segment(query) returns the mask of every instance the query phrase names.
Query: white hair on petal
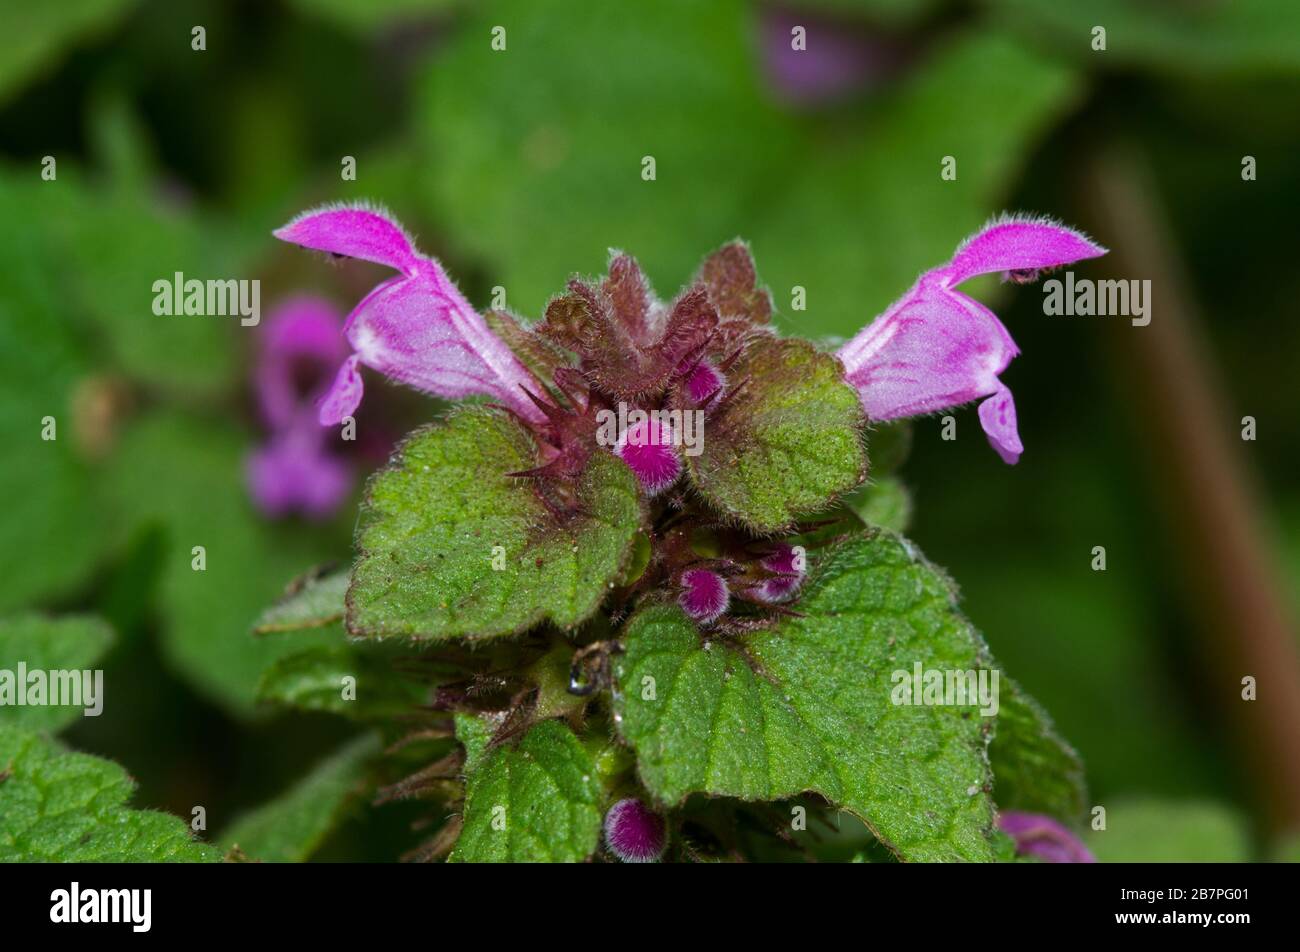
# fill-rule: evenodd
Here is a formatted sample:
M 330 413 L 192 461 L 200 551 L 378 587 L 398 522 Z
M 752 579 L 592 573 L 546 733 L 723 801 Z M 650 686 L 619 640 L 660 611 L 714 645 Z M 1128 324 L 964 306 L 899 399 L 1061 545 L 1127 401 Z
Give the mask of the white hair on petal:
M 381 202 L 364 199 L 327 202 L 299 213 L 279 230 L 291 228 L 307 218 L 325 213 L 341 211 L 359 211 L 376 215 L 384 219 L 400 233 L 415 254 L 419 254 L 415 238 L 397 219 L 395 215 Z
M 1064 224 L 1061 220 L 1049 215 L 1024 212 L 1012 212 L 1004 211 L 990 217 L 983 225 L 960 243 L 954 251 L 952 257 L 955 258 L 977 238 L 998 227 L 1015 224 L 1027 224 L 1045 226 L 1062 230 L 1087 243 L 1102 249 L 1086 232 Z

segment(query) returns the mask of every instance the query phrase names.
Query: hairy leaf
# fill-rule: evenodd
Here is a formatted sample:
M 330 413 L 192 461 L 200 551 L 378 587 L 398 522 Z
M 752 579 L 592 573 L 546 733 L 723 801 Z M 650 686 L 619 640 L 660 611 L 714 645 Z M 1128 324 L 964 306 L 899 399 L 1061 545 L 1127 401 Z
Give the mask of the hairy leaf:
M 426 699 L 427 686 L 402 676 L 393 668 L 394 653 L 374 644 L 364 645 L 343 642 L 340 631 L 339 643 L 312 647 L 278 659 L 262 676 L 257 693 L 259 701 L 302 710 L 325 711 L 360 720 L 378 720 L 407 714 Z M 344 696 L 345 682 L 354 689 L 352 699 Z
M 795 607 L 802 615 L 736 641 L 703 636 L 675 605 L 643 609 L 628 625 L 623 656 L 618 660 L 616 705 L 622 736 L 635 748 L 641 780 L 660 799 L 674 805 L 693 792 L 772 801 L 814 790 L 864 821 L 887 847 L 906 860 L 991 860 L 991 779 L 986 750 L 991 725 L 976 706 L 896 705 L 893 671 L 911 672 L 918 661 L 925 670 L 973 671 L 990 667 L 980 636 L 954 608 L 951 586 L 906 540 L 878 531 L 841 544 L 823 557 Z
M 462 833 L 449 860 L 457 862 L 579 862 L 591 855 L 598 845 L 601 821 L 600 802 L 602 794 L 592 756 L 568 727 L 557 720 L 539 722 L 514 746 L 505 745 L 482 750 L 470 759 Z
M 989 749 L 994 778 L 994 797 L 999 809 L 1048 814 L 1068 824 L 1077 824 L 1083 821 L 1088 806 L 1087 791 L 1083 765 L 1077 753 L 1058 733 L 1051 719 L 1038 703 L 1004 673 L 1000 680 L 1000 703 L 995 734 Z
M 124 806 L 135 785 L 122 767 L 108 760 L 66 751 L 55 742 L 25 730 L 0 723 L 0 771 L 5 776 L 0 788 L 0 862 L 199 862 L 220 860 L 220 852 L 193 839 L 184 821 L 157 811 L 128 809 Z
M 359 555 L 348 596 L 347 626 L 355 634 L 444 640 L 452 637 L 487 638 L 520 632 L 545 619 L 567 629 L 590 617 L 626 564 L 642 517 L 634 477 L 622 462 L 608 453 L 594 453 L 576 487 L 576 511 L 558 515 L 549 510 L 532 481 L 507 475 L 536 465 L 531 439 L 519 425 L 499 412 L 468 407 L 454 412 L 443 422 L 418 431 L 406 441 L 395 464 L 370 482 L 358 535 Z
M 263 634 L 321 627 L 343 619 L 345 609 L 345 596 L 350 580 L 350 572 L 345 569 L 293 583 L 290 590 L 277 603 L 263 612 L 254 625 L 254 633 Z
M 798 517 L 824 510 L 837 495 L 857 486 L 866 476 L 867 464 L 861 436 L 865 421 L 857 395 L 843 380 L 839 362 L 802 341 L 765 339 L 752 344 L 728 375 L 740 389 L 706 418 L 703 453 L 687 458 L 692 480 L 710 505 L 759 532 L 772 532 L 791 524 Z

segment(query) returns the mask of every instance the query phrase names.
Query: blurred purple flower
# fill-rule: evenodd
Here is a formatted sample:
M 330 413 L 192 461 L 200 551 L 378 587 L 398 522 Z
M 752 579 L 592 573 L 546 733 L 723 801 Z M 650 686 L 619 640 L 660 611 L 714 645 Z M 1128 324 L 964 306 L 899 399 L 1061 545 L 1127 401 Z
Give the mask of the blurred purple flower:
M 328 427 L 354 413 L 364 394 L 359 363 L 400 382 L 435 395 L 452 399 L 475 395 L 489 395 L 529 421 L 545 422 L 540 410 L 524 396 L 523 387 L 540 394 L 542 387 L 502 340 L 489 329 L 483 317 L 474 310 L 436 260 L 420 255 L 404 230 L 383 211 L 359 205 L 329 206 L 304 213 L 274 232 L 275 237 L 304 247 L 383 264 L 402 272 L 374 288 L 349 315 L 343 331 L 354 352 L 343 363 L 321 405 L 318 421 Z
M 327 518 L 343 503 L 352 488 L 352 468 L 327 451 L 327 433 L 318 425 L 316 406 L 329 385 L 330 371 L 345 354 L 339 314 L 327 301 L 303 295 L 283 302 L 263 324 L 255 382 L 260 413 L 270 433 L 268 441 L 248 458 L 247 475 L 250 491 L 257 506 L 269 516 L 278 517 L 298 512 L 315 519 Z
M 1015 840 L 1018 855 L 1034 857 L 1044 862 L 1055 863 L 1095 863 L 1096 859 L 1081 841 L 1058 821 L 1044 815 L 1012 811 L 1003 813 L 999 816 L 999 827 Z
M 1015 464 L 1023 450 L 1017 427 L 1016 409 L 1011 393 L 998 377 L 1019 351 L 1003 325 L 988 308 L 954 288 L 975 275 L 1000 272 L 1021 283 L 1036 278 L 1038 272 L 1107 253 L 1080 233 L 1045 219 L 1005 217 L 994 222 L 960 245 L 949 263 L 924 273 L 907 293 L 838 351 L 848 382 L 856 388 L 869 419 L 883 421 L 944 410 L 983 397 L 978 416 L 989 441 L 1006 463 Z
M 860 21 L 802 10 L 796 11 L 777 8 L 764 10 L 761 15 L 761 49 L 770 83 L 781 98 L 795 105 L 817 106 L 843 99 L 889 78 L 911 59 L 911 48 L 903 41 L 887 34 L 869 32 Z M 804 28 L 803 49 L 795 49 L 793 30 L 797 27 Z

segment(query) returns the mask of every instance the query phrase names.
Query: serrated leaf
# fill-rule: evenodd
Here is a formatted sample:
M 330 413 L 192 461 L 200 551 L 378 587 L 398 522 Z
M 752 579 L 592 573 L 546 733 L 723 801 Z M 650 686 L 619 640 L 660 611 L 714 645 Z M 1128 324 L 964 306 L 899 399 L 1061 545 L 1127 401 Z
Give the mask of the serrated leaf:
M 580 862 L 590 856 L 598 845 L 601 822 L 600 802 L 602 793 L 592 756 L 568 727 L 557 720 L 540 722 L 528 731 L 516 746 L 504 745 L 481 751 L 468 775 L 463 827 L 449 862 Z
M 349 807 L 365 794 L 370 776 L 370 768 L 382 748 L 377 734 L 366 734 L 355 739 L 315 767 L 292 788 L 276 799 L 239 818 L 219 839 L 225 849 L 238 847 L 251 859 L 269 862 L 303 862 L 309 858 L 346 815 Z
M 418 431 L 405 442 L 394 465 L 378 474 L 368 487 L 357 543 L 359 553 L 348 595 L 348 629 L 355 634 L 446 640 L 455 637 L 479 639 L 518 633 L 546 619 L 566 629 L 590 617 L 627 563 L 642 516 L 637 487 L 631 471 L 610 453 L 594 453 L 576 487 L 578 512 L 558 519 L 547 509 L 532 482 L 506 474 L 531 468 L 537 463 L 531 439 L 518 424 L 497 411 L 462 407 L 442 422 Z M 505 569 L 494 570 L 494 557 Z
M 1197 862 L 1248 862 L 1251 858 L 1250 839 L 1243 817 L 1225 806 L 1212 803 L 1146 799 L 1115 803 L 1107 807 L 1105 830 L 1089 831 L 1085 842 L 1100 862 L 1188 863 Z
M 990 775 L 986 751 L 989 723 L 972 707 L 892 704 L 893 671 L 911 672 L 916 661 L 927 670 L 973 671 L 990 666 L 980 636 L 955 609 L 950 584 L 904 539 L 878 531 L 846 542 L 824 555 L 795 607 L 801 614 L 735 643 L 704 637 L 676 606 L 654 606 L 637 613 L 626 628 L 625 653 L 617 663 L 619 731 L 637 752 L 639 776 L 652 794 L 673 805 L 694 792 L 773 801 L 813 790 L 863 820 L 888 847 L 907 860 L 992 860 Z
M 345 612 L 345 598 L 350 579 L 350 572 L 346 569 L 308 578 L 292 586 L 293 590 L 261 614 L 253 626 L 254 634 L 266 634 L 322 627 L 341 620 Z
M 34 733 L 0 723 L 0 769 L 6 775 L 0 786 L 0 862 L 212 862 L 222 858 L 217 849 L 194 840 L 183 820 L 157 811 L 128 809 L 124 805 L 134 790 L 134 783 L 120 765 L 100 758 L 66 751 L 56 743 Z
M 19 663 L 24 664 L 27 671 L 70 671 L 76 673 L 81 684 L 81 672 L 89 669 L 106 654 L 113 642 L 113 631 L 101 619 L 90 617 L 49 618 L 38 615 L 28 614 L 0 620 L 0 672 L 17 672 Z M 87 702 L 80 706 L 12 706 L 7 702 L 0 705 L 0 723 L 36 731 L 57 732 L 83 716 Z
M 1000 680 L 1000 703 L 995 733 L 988 751 L 994 777 L 993 797 L 1000 810 L 1012 810 L 1051 815 L 1069 825 L 1082 823 L 1089 805 L 1083 764 L 1077 753 L 1058 733 L 1051 719 L 1038 703 L 1004 673 Z
M 686 459 L 693 484 L 713 507 L 759 532 L 773 532 L 804 516 L 827 508 L 836 496 L 855 487 L 866 477 L 867 465 L 861 434 L 866 422 L 856 392 L 843 381 L 840 363 L 803 341 L 764 339 L 751 345 L 729 373 L 731 381 L 748 380 L 742 389 L 706 419 L 703 453 Z
M 377 644 L 361 645 L 343 642 L 342 630 L 335 629 L 339 639 L 337 644 L 311 647 L 276 660 L 263 675 L 257 689 L 259 702 L 302 710 L 329 712 L 360 720 L 378 720 L 408 714 L 427 698 L 428 686 L 403 676 L 394 669 L 394 653 Z M 354 698 L 344 698 L 344 678 L 354 678 Z

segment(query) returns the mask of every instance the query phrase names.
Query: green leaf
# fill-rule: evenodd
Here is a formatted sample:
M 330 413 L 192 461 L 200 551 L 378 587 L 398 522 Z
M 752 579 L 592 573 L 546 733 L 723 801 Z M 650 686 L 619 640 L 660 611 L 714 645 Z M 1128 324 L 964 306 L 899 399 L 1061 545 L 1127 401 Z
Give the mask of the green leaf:
M 350 572 L 346 569 L 322 575 L 312 575 L 291 584 L 289 592 L 259 616 L 253 628 L 255 634 L 264 634 L 322 627 L 341 620 L 345 612 L 345 596 L 350 580 Z
M 404 677 L 394 669 L 394 652 L 375 644 L 363 645 L 343 642 L 341 630 L 335 628 L 340 643 L 314 647 L 277 659 L 263 675 L 257 689 L 258 701 L 296 709 L 328 712 L 366 721 L 391 718 L 406 714 L 427 699 L 428 686 Z M 344 678 L 355 678 L 355 698 L 344 698 Z
M 217 849 L 193 840 L 186 825 L 176 817 L 156 811 L 127 809 L 124 805 L 134 790 L 134 783 L 120 765 L 93 756 L 65 751 L 59 744 L 28 731 L 0 723 L 0 771 L 5 776 L 0 785 L 0 862 L 212 862 L 222 858 Z
M 365 734 L 352 741 L 317 766 L 285 794 L 241 817 L 222 834 L 220 841 L 226 850 L 238 846 L 250 859 L 286 863 L 306 861 L 345 817 L 348 810 L 367 792 L 371 766 L 382 748 L 376 734 Z
M 750 224 L 730 225 L 748 236 L 772 288 L 804 287 L 808 311 L 785 316 L 782 326 L 809 338 L 824 334 L 852 335 L 906 291 L 919 273 L 949 259 L 959 242 L 1000 209 L 1003 197 L 1038 138 L 1078 99 L 1079 85 L 1071 70 L 993 33 L 975 31 L 937 44 L 920 67 L 896 86 L 882 90 L 866 117 L 854 112 L 852 124 L 833 135 L 804 130 L 796 164 Z M 945 155 L 957 159 L 957 179 L 942 180 L 939 167 Z
M 338 635 L 326 629 L 306 630 L 285 638 L 253 637 L 249 625 L 282 592 L 282 581 L 338 551 L 342 541 L 322 530 L 272 524 L 256 511 L 249 500 L 244 477 L 244 462 L 255 437 L 228 425 L 182 414 L 161 412 L 139 419 L 124 433 L 111 470 L 111 486 L 119 508 L 133 524 L 158 525 L 165 537 L 159 600 L 162 618 L 162 644 L 169 663 L 205 695 L 240 717 L 255 713 L 255 694 L 260 676 L 277 658 L 317 645 L 336 643 Z M 202 569 L 196 568 L 195 547 L 202 547 Z
M 867 526 L 876 526 L 904 533 L 910 524 L 913 506 L 910 492 L 898 477 L 892 476 L 875 478 L 845 499 L 845 503 Z
M 1096 0 L 1084 6 L 1044 0 L 987 0 L 1009 26 L 1040 43 L 1047 42 L 1071 58 L 1099 69 L 1126 69 L 1135 65 L 1169 73 L 1204 76 L 1205 72 L 1243 74 L 1276 73 L 1291 74 L 1300 69 L 1300 6 L 1275 0 L 1234 0 L 1230 3 L 1181 4 L 1133 3 L 1122 0 Z M 1107 31 L 1105 52 L 1092 49 L 1093 29 L 1101 24 Z
M 106 654 L 113 642 L 113 632 L 102 620 L 91 617 L 65 617 L 56 619 L 29 614 L 0 620 L 0 672 L 16 672 L 20 662 L 25 665 L 27 671 L 69 671 L 77 673 L 78 695 L 82 689 L 81 672 L 90 668 Z M 83 715 L 88 702 L 75 706 L 11 706 L 12 702 L 6 702 L 0 709 L 0 723 L 37 731 L 56 732 L 68 726 Z
M 532 440 L 518 424 L 498 412 L 476 407 L 456 410 L 443 422 L 417 431 L 403 444 L 398 462 L 372 479 L 363 509 L 357 545 L 359 553 L 348 598 L 348 627 L 354 634 L 416 637 L 438 640 L 460 637 L 480 639 L 520 632 L 546 619 L 568 629 L 589 617 L 628 562 L 642 515 L 637 488 L 632 472 L 610 453 L 594 453 L 576 488 L 578 512 L 560 519 L 547 509 L 532 482 L 507 475 L 536 465 Z M 493 568 L 494 553 L 505 569 Z
M 730 377 L 749 382 L 707 421 L 703 452 L 687 459 L 692 481 L 711 505 L 759 532 L 772 532 L 787 526 L 799 517 L 826 509 L 835 496 L 857 486 L 866 477 L 867 465 L 861 434 L 866 422 L 856 392 L 843 381 L 840 362 L 803 341 L 769 339 L 753 344 L 735 365 Z
M 65 294 L 66 275 L 56 246 L 40 226 L 49 213 L 38 186 L 25 187 L 7 170 L 0 174 L 0 220 L 25 223 L 22 228 L 7 228 L 0 240 L 0 354 L 0 442 L 9 449 L 0 470 L 0 498 L 18 501 L 0 522 L 0 551 L 23 554 L 9 560 L 0 576 L 0 611 L 21 607 L 49 597 L 66 594 L 91 573 L 103 556 L 110 540 L 95 463 L 102 449 L 103 424 L 92 412 L 112 395 L 102 378 L 92 377 L 87 342 L 90 336 Z M 61 186 L 48 182 L 50 195 Z
M 1246 862 L 1251 860 L 1250 840 L 1242 816 L 1218 804 L 1159 800 L 1134 800 L 1107 807 L 1105 830 L 1089 832 L 1086 842 L 1100 862 L 1159 862 L 1174 863 L 1203 862 Z
M 505 745 L 482 751 L 468 762 L 476 765 L 469 771 L 462 831 L 449 860 L 455 862 L 580 862 L 592 854 L 598 845 L 601 822 L 600 802 L 602 793 L 592 756 L 568 727 L 556 720 L 538 723 L 513 747 Z
M 536 315 L 570 273 L 601 273 L 612 245 L 634 253 L 658 288 L 679 288 L 705 252 L 733 237 L 748 208 L 786 173 L 791 124 L 764 92 L 750 37 L 750 12 L 741 0 L 627 0 L 599 5 L 582 0 L 508 0 L 473 10 L 427 74 L 417 127 L 439 162 L 425 163 L 424 180 L 433 211 L 471 252 L 492 263 L 517 312 Z M 498 24 L 507 26 L 507 52 L 491 50 L 491 29 Z M 655 181 L 642 180 L 643 157 L 656 159 Z
M 622 735 L 636 750 L 640 778 L 651 792 L 671 806 L 694 792 L 770 802 L 813 790 L 864 821 L 882 842 L 902 858 L 921 861 L 993 859 L 991 777 L 986 752 L 990 724 L 972 707 L 894 704 L 893 671 L 911 672 L 916 661 L 926 670 L 971 671 L 990 667 L 981 637 L 955 609 L 952 587 L 905 539 L 875 531 L 842 544 L 821 557 L 795 607 L 801 614 L 736 642 L 703 636 L 676 606 L 655 606 L 641 611 L 628 623 L 624 654 L 615 666 L 619 689 L 614 702 Z
M 4 102 L 25 82 L 54 63 L 76 43 L 91 34 L 105 30 L 129 9 L 135 0 L 62 0 L 56 3 L 7 3 L 0 6 L 0 103 Z
M 1085 819 L 1089 805 L 1083 764 L 1077 753 L 1058 733 L 1051 719 L 1038 703 L 1004 673 L 1000 680 L 1000 702 L 995 734 L 988 750 L 994 777 L 993 797 L 1000 810 L 1014 810 L 1051 815 L 1069 825 L 1081 823 Z

